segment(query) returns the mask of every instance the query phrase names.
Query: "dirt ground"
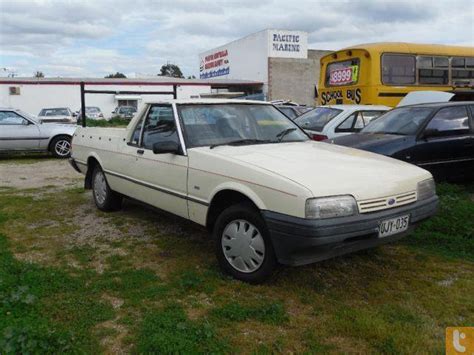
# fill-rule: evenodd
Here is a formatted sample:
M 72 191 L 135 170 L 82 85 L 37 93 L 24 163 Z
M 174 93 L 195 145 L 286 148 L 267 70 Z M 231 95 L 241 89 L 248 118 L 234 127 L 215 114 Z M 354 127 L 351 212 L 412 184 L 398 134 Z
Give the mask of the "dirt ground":
M 81 186 L 83 180 L 83 176 L 75 171 L 69 164 L 67 160 L 57 160 L 41 160 L 35 163 L 2 162 L 0 165 L 0 186 L 12 188 L 23 189 L 47 187 L 66 188 L 77 187 Z

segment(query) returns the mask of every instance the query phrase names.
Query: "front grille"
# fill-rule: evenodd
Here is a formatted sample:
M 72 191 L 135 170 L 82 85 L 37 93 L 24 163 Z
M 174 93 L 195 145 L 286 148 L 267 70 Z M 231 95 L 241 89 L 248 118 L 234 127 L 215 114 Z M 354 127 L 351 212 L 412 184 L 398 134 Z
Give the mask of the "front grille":
M 411 203 L 415 202 L 417 199 L 417 195 L 416 191 L 412 191 L 414 192 L 409 192 L 398 195 L 386 197 L 367 200 L 358 201 L 358 207 L 360 213 L 368 213 L 388 209 L 397 207 Z

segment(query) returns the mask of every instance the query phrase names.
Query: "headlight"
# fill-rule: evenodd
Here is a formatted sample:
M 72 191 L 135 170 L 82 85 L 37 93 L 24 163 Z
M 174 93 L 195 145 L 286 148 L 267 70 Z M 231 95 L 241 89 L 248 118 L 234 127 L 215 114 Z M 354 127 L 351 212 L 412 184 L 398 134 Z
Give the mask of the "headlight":
M 417 189 L 417 199 L 420 200 L 424 200 L 429 198 L 435 195 L 436 193 L 436 189 L 435 182 L 433 178 L 429 178 L 431 179 L 424 180 L 420 182 L 418 182 Z
M 306 200 L 305 213 L 306 218 L 315 219 L 321 219 L 328 218 L 349 216 L 354 215 L 358 213 L 357 205 L 355 200 L 353 196 L 348 195 L 339 196 L 319 198 L 314 198 Z

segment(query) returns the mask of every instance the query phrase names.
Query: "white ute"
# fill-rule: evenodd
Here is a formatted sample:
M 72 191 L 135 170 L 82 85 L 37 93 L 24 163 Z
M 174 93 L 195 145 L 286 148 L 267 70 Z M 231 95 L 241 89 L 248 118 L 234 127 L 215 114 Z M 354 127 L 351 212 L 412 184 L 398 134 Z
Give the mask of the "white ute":
M 120 209 L 122 197 L 130 197 L 193 221 L 208 228 L 215 240 L 217 258 L 222 269 L 237 279 L 253 283 L 261 282 L 270 276 L 276 264 L 303 265 L 397 240 L 411 231 L 416 224 L 436 213 L 438 199 L 431 173 L 413 165 L 376 154 L 310 140 L 304 132 L 270 103 L 235 100 L 190 100 L 148 103 L 126 128 L 78 128 L 73 137 L 71 165 L 85 175 L 85 188 L 92 188 L 95 202 L 99 209 L 107 211 Z

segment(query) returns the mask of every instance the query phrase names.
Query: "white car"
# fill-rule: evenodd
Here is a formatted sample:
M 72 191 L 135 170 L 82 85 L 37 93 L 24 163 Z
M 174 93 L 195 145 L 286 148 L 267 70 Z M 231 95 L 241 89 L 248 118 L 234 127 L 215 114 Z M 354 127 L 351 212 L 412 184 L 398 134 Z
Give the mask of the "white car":
M 372 120 L 376 118 L 392 108 L 386 106 L 368 105 L 327 105 L 325 106 L 320 106 L 296 118 L 295 122 L 308 133 L 313 140 L 320 141 L 338 137 L 359 132 L 363 128 Z
M 61 107 L 57 108 L 43 108 L 40 112 L 38 116 L 39 120 L 44 123 L 76 123 L 77 121 L 76 114 L 72 112 L 69 108 L 65 107 Z
M 254 283 L 261 282 L 270 276 L 276 264 L 303 265 L 397 240 L 412 230 L 417 224 L 435 213 L 438 200 L 431 174 L 425 170 L 410 164 L 364 151 L 313 141 L 294 123 L 271 104 L 257 101 L 235 100 L 189 100 L 148 103 L 126 128 L 79 128 L 74 135 L 71 165 L 85 176 L 85 186 L 92 189 L 96 207 L 106 211 L 119 209 L 124 196 L 136 199 L 207 227 L 215 239 L 217 258 L 222 269 L 238 279 Z
M 38 152 L 51 152 L 55 157 L 62 158 L 70 157 L 71 139 L 77 126 L 52 123 L 43 124 L 35 117 L 16 109 L 6 108 L 0 108 L 0 153 L 5 153 L 25 151 Z

